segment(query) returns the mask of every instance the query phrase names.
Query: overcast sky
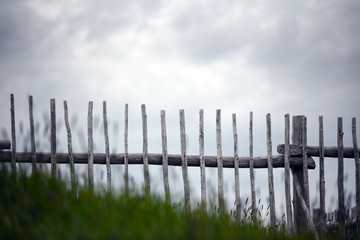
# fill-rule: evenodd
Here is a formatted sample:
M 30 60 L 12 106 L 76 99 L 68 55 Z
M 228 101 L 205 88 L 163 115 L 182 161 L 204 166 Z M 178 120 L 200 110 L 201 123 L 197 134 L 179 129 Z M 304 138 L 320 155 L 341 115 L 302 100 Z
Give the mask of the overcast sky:
M 356 0 L 300 1 L 234 1 L 230 0 L 218 1 L 85 1 L 79 0 L 49 1 L 45 0 L 23 1 L 0 0 L 0 106 L 3 112 L 0 118 L 3 138 L 10 133 L 9 98 L 10 93 L 15 93 L 17 121 L 23 121 L 24 128 L 28 129 L 27 95 L 34 95 L 36 121 L 40 122 L 49 116 L 49 98 L 56 98 L 58 119 L 63 116 L 62 101 L 67 100 L 74 127 L 79 133 L 74 134 L 75 150 L 86 151 L 85 132 L 88 100 L 94 101 L 94 112 L 100 116 L 102 101 L 108 100 L 109 118 L 113 125 L 110 147 L 122 152 L 123 116 L 124 104 L 129 103 L 130 119 L 130 152 L 142 152 L 140 104 L 145 103 L 148 109 L 150 152 L 161 152 L 160 125 L 160 110 L 167 110 L 169 153 L 180 153 L 178 114 L 179 109 L 185 109 L 189 153 L 197 154 L 198 112 L 201 108 L 205 110 L 205 141 L 207 154 L 216 154 L 215 143 L 215 109 L 222 109 L 224 154 L 232 156 L 231 113 L 237 113 L 242 156 L 248 154 L 248 130 L 249 112 L 254 111 L 255 154 L 266 155 L 265 118 L 267 112 L 272 113 L 274 152 L 277 144 L 283 142 L 284 114 L 308 116 L 309 144 L 318 145 L 318 115 L 324 115 L 326 144 L 336 145 L 336 117 L 344 116 L 345 144 L 351 147 L 350 117 L 360 117 L 359 109 L 360 71 L 360 2 Z M 333 186 L 337 167 L 327 168 L 328 186 Z M 267 186 L 257 174 L 257 187 L 264 197 L 267 192 Z M 244 195 L 248 196 L 249 178 L 244 176 L 241 185 Z M 98 152 L 103 151 L 103 135 L 99 134 Z M 65 131 L 63 127 L 59 137 L 65 150 Z M 229 182 L 229 198 L 233 198 L 233 182 Z M 345 165 L 349 169 L 353 169 L 353 160 L 348 160 Z M 354 177 L 349 175 L 349 181 L 353 186 Z M 199 169 L 195 168 L 193 175 L 199 175 Z M 283 191 L 282 184 L 274 190 Z M 332 198 L 333 192 L 329 190 L 328 199 Z M 281 197 L 276 199 L 279 204 L 284 201 Z M 230 170 L 228 179 L 234 179 Z M 330 162 L 337 166 L 336 158 Z M 314 182 L 318 178 L 316 168 Z M 280 173 L 277 182 L 282 183 Z M 200 188 L 193 190 L 199 194 Z

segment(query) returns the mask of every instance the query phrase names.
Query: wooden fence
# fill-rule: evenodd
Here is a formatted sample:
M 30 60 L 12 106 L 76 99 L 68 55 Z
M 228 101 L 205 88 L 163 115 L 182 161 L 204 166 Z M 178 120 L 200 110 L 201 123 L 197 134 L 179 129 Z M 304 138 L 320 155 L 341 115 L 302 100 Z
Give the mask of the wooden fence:
M 128 153 L 128 104 L 125 105 L 124 134 L 124 153 L 109 153 L 109 144 L 106 101 L 103 102 L 103 114 L 105 149 L 105 153 L 93 153 L 93 102 L 89 101 L 87 122 L 88 138 L 88 153 L 73 153 L 72 146 L 72 134 L 69 122 L 67 102 L 63 102 L 65 126 L 67 131 L 68 153 L 57 153 L 56 148 L 56 130 L 55 99 L 50 99 L 50 109 L 51 149 L 50 153 L 36 152 L 32 96 L 29 97 L 29 113 L 31 152 L 17 152 L 16 147 L 14 94 L 10 95 L 11 125 L 11 142 L 7 140 L 0 141 L 0 158 L 2 162 L 11 162 L 12 169 L 16 171 L 16 163 L 32 163 L 32 172 L 36 172 L 37 163 L 51 163 L 51 175 L 56 179 L 57 164 L 69 164 L 72 187 L 75 187 L 75 169 L 74 164 L 88 164 L 88 186 L 93 189 L 94 183 L 94 164 L 106 164 L 107 174 L 107 190 L 111 191 L 111 164 L 123 164 L 125 168 L 124 180 L 126 189 L 129 189 L 129 181 L 128 164 L 142 164 L 144 172 L 145 191 L 150 191 L 149 164 L 162 165 L 164 189 L 167 201 L 170 201 L 170 194 L 168 166 L 182 166 L 185 206 L 189 206 L 190 198 L 190 184 L 188 174 L 188 167 L 193 166 L 200 167 L 201 183 L 201 202 L 206 204 L 206 184 L 205 167 L 215 167 L 218 171 L 218 203 L 219 211 L 224 211 L 224 185 L 223 168 L 234 168 L 236 213 L 239 221 L 241 216 L 239 182 L 239 168 L 249 168 L 250 174 L 251 196 L 251 209 L 256 212 L 256 200 L 254 168 L 268 168 L 268 183 L 270 206 L 270 224 L 276 225 L 274 188 L 273 179 L 273 168 L 284 168 L 285 177 L 286 223 L 289 232 L 298 231 L 307 227 L 317 236 L 317 229 L 325 229 L 327 217 L 325 210 L 324 158 L 338 158 L 338 209 L 336 217 L 341 230 L 345 228 L 346 214 L 344 195 L 344 158 L 355 158 L 356 190 L 356 217 L 360 216 L 359 154 L 356 135 L 356 119 L 352 118 L 352 125 L 353 147 L 343 147 L 343 127 L 342 118 L 338 118 L 338 147 L 325 147 L 323 133 L 323 117 L 319 116 L 319 146 L 307 146 L 307 118 L 303 116 L 292 116 L 292 144 L 290 144 L 290 114 L 285 115 L 285 127 L 284 144 L 277 146 L 278 155 L 273 155 L 272 151 L 271 128 L 271 116 L 267 113 L 266 120 L 267 153 L 265 157 L 253 156 L 253 115 L 250 111 L 249 130 L 249 155 L 242 157 L 238 156 L 238 143 L 236 114 L 232 115 L 234 156 L 222 156 L 221 110 L 216 110 L 216 134 L 217 156 L 204 156 L 204 111 L 199 109 L 199 155 L 187 155 L 186 143 L 185 114 L 183 109 L 179 111 L 181 154 L 168 154 L 167 148 L 166 115 L 163 109 L 160 114 L 161 119 L 162 153 L 158 154 L 148 153 L 147 113 L 145 105 L 141 105 L 143 138 L 143 153 Z M 310 213 L 308 169 L 315 169 L 315 163 L 311 156 L 319 157 L 320 209 L 315 209 L 317 226 L 316 227 Z M 290 171 L 293 179 L 293 199 L 291 199 L 290 184 Z M 256 220 L 256 214 L 252 215 Z

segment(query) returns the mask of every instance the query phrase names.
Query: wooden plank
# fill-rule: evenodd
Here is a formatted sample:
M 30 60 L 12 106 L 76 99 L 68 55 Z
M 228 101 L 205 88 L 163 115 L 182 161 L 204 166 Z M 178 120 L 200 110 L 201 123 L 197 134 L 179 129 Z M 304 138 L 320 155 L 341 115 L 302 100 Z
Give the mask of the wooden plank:
M 12 154 L 11 163 L 12 171 L 16 171 L 16 138 L 15 121 L 15 115 L 14 98 L 14 94 L 11 94 L 10 97 L 10 102 L 11 106 L 10 110 L 11 114 L 11 136 Z
M 51 99 L 50 102 L 50 106 L 51 120 L 50 125 L 51 123 L 51 174 L 53 178 L 56 178 L 57 169 L 56 158 L 56 114 L 55 103 L 55 99 Z
M 143 157 L 144 173 L 145 191 L 148 193 L 150 193 L 150 179 L 148 163 L 148 143 L 147 124 L 147 119 L 146 108 L 145 104 L 143 104 L 141 105 L 142 113 L 142 118 L 143 138 Z
M 345 207 L 344 186 L 344 172 L 343 151 L 343 124 L 342 117 L 339 117 L 338 120 L 337 138 L 338 148 L 338 205 L 339 209 L 338 214 L 338 220 L 341 234 L 342 233 L 344 233 L 345 229 Z
M 36 149 L 35 136 L 34 125 L 33 108 L 33 97 L 31 96 L 29 96 L 29 115 L 30 133 L 31 144 L 32 156 L 32 174 L 35 174 L 36 172 Z
M 65 101 L 63 102 L 64 110 L 64 119 L 67 132 L 68 151 L 69 157 L 70 170 L 71 182 L 72 190 L 76 191 L 76 185 L 74 160 L 73 152 L 72 147 L 72 136 L 71 129 L 68 116 L 68 112 L 67 101 Z
M 301 187 L 301 191 L 303 194 L 304 190 L 303 168 L 303 167 L 299 168 L 295 169 L 297 170 L 292 171 L 293 179 L 293 193 L 294 203 L 293 201 L 294 207 L 294 225 L 296 228 L 297 232 L 301 232 L 305 230 L 306 228 L 306 223 L 305 214 L 301 206 L 300 198 L 303 198 L 303 196 L 298 196 L 298 191 L 296 190 L 294 176 L 296 176 L 299 181 Z M 293 125 L 292 132 L 292 142 L 293 144 L 302 146 L 302 120 L 304 116 L 293 116 L 293 120 L 292 125 Z
M 88 152 L 88 159 L 87 164 L 88 162 L 88 185 L 90 189 L 93 189 L 94 187 L 94 173 L 93 166 L 94 162 L 93 145 L 93 102 L 89 100 L 88 107 Z
M 236 220 L 240 225 L 241 219 L 241 209 L 240 192 L 239 173 L 239 167 L 238 148 L 238 140 L 237 129 L 236 120 L 236 116 L 235 112 L 232 116 L 233 133 L 234 147 L 234 165 L 235 185 L 235 195 L 236 215 Z
M 304 116 L 302 119 L 302 141 L 303 169 L 304 189 L 304 198 L 307 208 L 310 209 L 309 192 L 309 181 L 308 176 L 307 157 L 307 118 Z
M 183 156 L 180 154 L 168 154 L 168 166 L 182 166 L 182 160 Z M 128 153 L 128 164 L 134 165 L 135 164 L 143 164 L 143 153 Z M 31 152 L 17 152 L 17 163 L 31 163 L 32 159 L 32 155 Z M 89 162 L 88 153 L 73 153 L 75 164 L 88 164 Z M 162 154 L 148 153 L 148 164 L 155 165 L 162 165 Z M 262 156 L 253 158 L 254 168 L 267 168 L 267 156 Z M 200 160 L 199 155 L 187 155 L 187 167 L 200 167 Z M 36 155 L 37 163 L 51 163 L 51 153 L 38 152 Z M 124 164 L 124 153 L 117 153 L 115 154 L 110 154 L 111 164 Z M 273 155 L 273 168 L 284 168 L 284 155 Z M 205 167 L 217 168 L 217 156 L 205 156 Z M 105 153 L 93 153 L 93 164 L 106 164 Z M 234 168 L 234 156 L 223 156 L 222 159 L 224 168 Z M 302 157 L 290 157 L 290 168 L 302 168 Z M 68 153 L 57 153 L 57 164 L 69 164 L 69 157 Z M 11 152 L 5 151 L 0 151 L 0 162 L 11 162 Z M 239 157 L 239 168 L 249 168 L 249 157 Z M 315 161 L 309 156 L 308 161 L 309 169 L 315 169 Z
M 319 118 L 319 161 L 320 167 L 319 167 L 320 195 L 320 225 L 322 230 L 324 231 L 326 227 L 326 223 L 325 200 L 325 186 L 324 167 L 324 143 L 323 124 L 323 118 L 321 115 Z
M 354 152 L 355 160 L 355 172 L 356 196 L 356 211 L 358 230 L 359 232 L 360 222 L 359 224 L 360 214 L 360 168 L 359 153 L 357 139 L 356 122 L 356 118 L 352 118 L 352 135 Z
M 181 148 L 181 152 L 182 172 L 183 176 L 184 192 L 184 201 L 185 201 L 184 205 L 186 209 L 190 209 L 190 186 L 189 182 L 187 164 L 188 166 L 188 160 L 186 150 L 186 140 L 185 121 L 184 111 L 182 108 L 179 112 L 180 124 L 180 132 Z
M 267 145 L 268 175 L 268 186 L 269 190 L 270 210 L 270 223 L 273 227 L 274 226 L 276 225 L 275 204 L 274 190 L 273 177 L 272 156 L 272 150 L 271 129 L 271 116 L 269 112 L 266 117 L 266 129 Z
M 169 185 L 168 172 L 168 157 L 167 142 L 166 123 L 166 115 L 165 110 L 161 110 L 161 126 L 162 146 L 162 157 L 163 165 L 162 163 L 163 173 L 163 177 L 164 189 L 166 200 L 166 201 L 170 203 L 171 201 L 170 189 Z
M 125 181 L 125 191 L 128 192 L 129 190 L 129 182 L 128 165 L 128 104 L 125 104 L 124 123 L 124 159 L 125 177 L 124 175 Z
M 201 202 L 204 204 L 206 204 L 206 175 L 205 164 L 204 145 L 204 113 L 203 109 L 200 109 L 199 112 L 199 151 L 200 165 L 201 185 Z
M 253 112 L 250 112 L 249 131 L 249 161 L 250 181 L 251 185 L 252 209 L 252 217 L 255 222 L 256 219 L 256 213 L 257 215 L 256 208 L 256 200 L 255 183 L 254 168 L 253 149 Z
M 294 232 L 293 231 L 292 208 L 291 202 L 290 181 L 290 156 L 289 152 L 290 132 L 290 121 L 289 114 L 285 114 L 285 140 L 284 138 L 285 145 L 285 156 L 284 160 L 285 170 L 284 168 L 285 174 L 285 200 L 286 202 L 287 230 L 290 233 Z
M 0 140 L 0 150 L 12 149 L 11 148 L 11 142 L 8 140 Z
M 299 200 L 302 210 L 305 214 L 304 216 L 306 219 L 307 226 L 310 231 L 314 234 L 315 239 L 319 239 L 319 237 L 313 221 L 309 210 L 303 197 L 302 188 L 300 184 L 300 182 L 298 178 L 298 175 L 293 173 L 293 177 L 295 190 L 297 192 L 297 196 L 299 196 Z
M 107 112 L 106 101 L 103 101 L 103 122 L 104 130 L 105 146 L 106 160 L 107 178 L 107 191 L 110 192 L 111 190 L 111 170 L 110 159 L 109 146 L 108 127 L 107 116 Z
M 224 211 L 224 203 L 225 205 L 224 198 L 224 186 L 223 171 L 222 152 L 222 148 L 221 129 L 221 110 L 219 109 L 217 110 L 216 111 L 216 136 L 217 152 L 217 156 L 218 176 L 218 197 L 219 211 L 222 212 Z
M 338 156 L 338 147 L 336 146 L 330 146 L 328 147 L 323 147 L 324 151 L 324 157 L 333 158 L 337 158 Z M 300 145 L 291 144 L 290 147 L 290 156 L 302 156 L 302 146 Z M 310 156 L 318 157 L 320 156 L 319 147 L 320 146 L 307 146 L 307 155 Z M 354 154 L 354 150 L 353 147 L 344 147 L 343 150 L 343 157 L 346 158 L 354 159 L 355 158 Z M 284 144 L 279 144 L 277 147 L 277 152 L 280 154 L 284 154 Z

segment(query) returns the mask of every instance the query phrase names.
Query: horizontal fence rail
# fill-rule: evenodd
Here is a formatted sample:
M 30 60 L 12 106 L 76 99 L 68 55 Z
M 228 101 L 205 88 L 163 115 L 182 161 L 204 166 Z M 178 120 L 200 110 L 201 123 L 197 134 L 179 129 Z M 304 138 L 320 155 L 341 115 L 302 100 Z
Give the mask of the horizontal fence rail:
M 128 164 L 134 164 L 143 165 L 145 190 L 150 192 L 149 165 L 161 165 L 163 169 L 163 178 L 166 201 L 170 201 L 170 194 L 168 166 L 181 166 L 183 178 L 185 207 L 190 201 L 190 183 L 188 175 L 188 167 L 199 167 L 201 179 L 201 202 L 206 204 L 206 182 L 205 167 L 217 168 L 218 174 L 218 202 L 220 211 L 224 211 L 224 183 L 223 168 L 234 168 L 236 219 L 240 223 L 241 206 L 240 201 L 239 174 L 239 168 L 248 168 L 250 172 L 251 194 L 251 211 L 256 212 L 256 201 L 254 169 L 263 168 L 268 168 L 268 182 L 270 207 L 270 225 L 276 224 L 273 178 L 273 168 L 284 168 L 285 179 L 284 183 L 286 203 L 286 223 L 288 232 L 301 231 L 306 227 L 311 230 L 316 238 L 318 238 L 317 230 L 323 230 L 333 219 L 337 219 L 342 234 L 344 234 L 345 222 L 350 217 L 349 209 L 345 209 L 344 198 L 344 158 L 351 158 L 355 160 L 356 188 L 356 207 L 351 210 L 351 215 L 355 215 L 357 227 L 360 230 L 360 164 L 356 133 L 356 119 L 352 118 L 352 129 L 353 147 L 343 147 L 343 134 L 342 118 L 338 118 L 337 134 L 338 146 L 334 147 L 324 147 L 323 126 L 323 117 L 319 116 L 319 146 L 307 146 L 307 118 L 303 116 L 293 116 L 292 121 L 292 134 L 290 130 L 290 114 L 285 114 L 285 130 L 284 143 L 277 146 L 278 155 L 272 155 L 271 124 L 271 118 L 269 113 L 266 117 L 266 128 L 267 156 L 253 156 L 253 113 L 250 111 L 249 128 L 249 155 L 240 157 L 238 153 L 238 139 L 236 123 L 236 114 L 232 114 L 232 122 L 234 150 L 234 156 L 222 156 L 221 115 L 221 110 L 216 110 L 216 142 L 217 152 L 216 156 L 204 156 L 204 111 L 199 109 L 199 155 L 187 155 L 186 138 L 185 115 L 184 109 L 179 110 L 180 139 L 181 143 L 181 154 L 169 154 L 167 150 L 166 115 L 164 110 L 160 111 L 162 153 L 148 153 L 147 114 L 145 104 L 141 105 L 142 128 L 143 138 L 142 144 L 143 148 L 143 153 L 128 153 L 128 105 L 125 103 L 124 130 L 124 153 L 110 153 L 108 131 L 106 101 L 103 102 L 103 113 L 105 153 L 93 153 L 93 101 L 88 102 L 87 134 L 88 144 L 88 153 L 72 153 L 72 136 L 69 121 L 67 102 L 64 100 L 64 118 L 67 135 L 68 153 L 57 153 L 56 148 L 56 119 L 55 99 L 50 99 L 50 152 L 36 152 L 33 107 L 33 97 L 29 96 L 29 113 L 31 152 L 16 152 L 16 143 L 15 114 L 14 94 L 10 94 L 11 140 L 0 140 L 0 161 L 10 163 L 12 169 L 16 171 L 16 163 L 32 163 L 32 173 L 36 173 L 36 164 L 41 163 L 51 164 L 51 175 L 56 178 L 57 164 L 70 164 L 70 172 L 72 187 L 75 188 L 75 171 L 74 164 L 88 164 L 88 184 L 89 188 L 94 188 L 94 164 L 104 164 L 107 168 L 107 190 L 111 191 L 111 165 L 123 164 L 125 171 L 124 175 L 125 189 L 129 189 L 129 181 Z M 338 193 L 338 209 L 336 213 L 325 214 L 325 198 L 324 161 L 325 157 L 338 159 L 337 179 Z M 319 157 L 319 179 L 320 209 L 314 209 L 312 220 L 310 210 L 309 181 L 308 170 L 316 167 L 315 162 L 312 157 Z M 293 185 L 292 199 L 290 189 L 290 171 L 292 175 Z M 258 216 L 252 214 L 253 220 Z M 290 144 L 290 134 L 292 138 Z
M 32 159 L 32 154 L 28 152 L 16 152 L 16 162 L 21 163 L 31 163 Z M 168 166 L 182 166 L 182 155 L 178 154 L 168 154 Z M 133 153 L 128 153 L 127 158 L 128 164 L 143 164 L 143 154 Z M 163 165 L 163 158 L 162 154 L 156 154 L 148 153 L 148 164 L 155 165 Z M 261 157 L 253 157 L 253 164 L 254 168 L 268 168 L 267 156 Z M 88 164 L 88 153 L 73 153 L 74 163 L 77 164 Z M 192 167 L 197 167 L 201 166 L 200 161 L 200 157 L 197 155 L 187 155 L 187 166 Z M 117 154 L 110 154 L 110 164 L 124 164 L 124 160 L 125 154 L 121 153 Z M 51 153 L 36 153 L 37 163 L 51 163 Z M 93 164 L 106 164 L 106 153 L 93 153 Z M 272 156 L 273 166 L 275 168 L 284 168 L 284 156 L 282 155 Z M 56 163 L 61 164 L 69 164 L 69 153 L 56 153 Z M 217 168 L 217 156 L 204 156 L 205 162 L 205 167 L 212 167 Z M 300 157 L 290 157 L 290 168 L 301 168 L 304 160 Z M 223 156 L 222 160 L 224 168 L 234 168 L 234 157 Z M 249 168 L 249 157 L 238 157 L 238 168 Z M 11 162 L 11 152 L 0 152 L 0 156 L 3 162 Z M 309 169 L 315 169 L 315 162 L 310 156 L 307 160 Z

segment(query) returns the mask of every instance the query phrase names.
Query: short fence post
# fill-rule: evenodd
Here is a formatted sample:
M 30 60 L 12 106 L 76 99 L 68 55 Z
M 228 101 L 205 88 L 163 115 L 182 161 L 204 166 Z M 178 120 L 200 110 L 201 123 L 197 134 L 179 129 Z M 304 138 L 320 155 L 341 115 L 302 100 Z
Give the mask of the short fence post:
M 301 207 L 301 205 L 296 189 L 295 184 L 293 178 L 293 192 L 294 202 L 293 200 L 294 208 L 294 222 L 296 231 L 300 232 L 305 229 L 307 225 L 306 224 L 305 214 Z M 302 145 L 302 125 L 303 117 L 305 116 L 293 116 L 292 131 L 292 144 L 298 145 Z M 292 170 L 292 174 L 298 176 L 296 177 L 298 178 L 301 188 L 303 195 L 305 191 L 304 185 L 304 181 L 303 168 L 293 168 Z

